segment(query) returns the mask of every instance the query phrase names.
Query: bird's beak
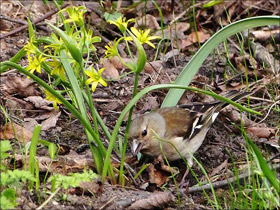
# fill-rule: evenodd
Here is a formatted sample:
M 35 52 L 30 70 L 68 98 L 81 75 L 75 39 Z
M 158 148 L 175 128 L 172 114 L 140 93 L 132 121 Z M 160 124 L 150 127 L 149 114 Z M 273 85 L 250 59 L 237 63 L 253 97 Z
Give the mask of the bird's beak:
M 137 155 L 141 150 L 143 146 L 143 144 L 141 143 L 136 139 L 133 140 L 132 149 L 133 155 Z

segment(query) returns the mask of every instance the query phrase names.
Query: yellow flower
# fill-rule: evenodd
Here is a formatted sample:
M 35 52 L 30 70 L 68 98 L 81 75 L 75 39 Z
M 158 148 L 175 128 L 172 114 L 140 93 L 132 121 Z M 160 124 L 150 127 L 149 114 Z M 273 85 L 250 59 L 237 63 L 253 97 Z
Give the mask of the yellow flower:
M 55 96 L 46 90 L 45 89 L 46 98 L 45 99 L 53 103 L 53 106 L 56 111 L 58 110 L 57 104 L 61 104 L 60 100 L 55 97 L 57 96 Z
M 39 73 L 41 73 L 41 66 L 42 62 L 47 58 L 45 57 L 46 58 L 42 58 L 42 53 L 38 58 L 35 56 L 34 55 L 34 60 L 32 60 L 32 58 L 29 54 L 28 57 L 27 55 L 29 64 L 26 68 L 26 70 L 30 71 L 31 74 L 32 72 L 32 75 L 35 70 Z
M 130 22 L 135 22 L 135 20 L 134 19 L 130 19 L 127 21 L 126 22 L 126 18 L 121 16 L 116 20 L 115 21 L 113 20 L 108 20 L 107 22 L 111 23 L 109 24 L 113 24 L 115 25 L 119 28 L 122 33 L 124 33 L 126 30 L 129 23 Z
M 122 38 L 118 39 L 119 40 L 115 39 L 113 42 L 113 45 L 112 42 L 109 42 L 107 46 L 104 47 L 107 49 L 105 52 L 106 57 L 105 55 L 105 57 L 111 58 L 115 56 L 118 56 L 119 54 L 118 50 L 117 48 L 118 44 Z
M 84 24 L 83 16 L 86 11 L 85 7 L 83 6 L 75 7 L 76 6 L 72 7 L 68 7 L 66 10 L 69 16 L 69 19 L 65 20 L 64 24 L 65 23 L 74 22 L 78 24 L 79 26 L 83 26 Z
M 31 54 L 35 54 L 38 50 L 38 49 L 33 43 L 33 39 L 29 39 L 31 40 L 24 46 L 24 48 L 27 53 L 27 55 L 31 56 L 29 55 Z
M 90 78 L 88 80 L 87 78 L 86 85 L 87 85 L 91 83 L 92 83 L 92 91 L 94 92 L 98 84 L 99 83 L 106 87 L 107 85 L 107 84 L 103 79 L 101 76 L 101 74 L 104 70 L 104 68 L 102 68 L 96 72 L 96 71 L 92 66 L 89 70 L 85 70 L 85 74 Z
M 136 37 L 140 42 L 142 44 L 146 43 L 152 47 L 155 48 L 155 47 L 150 41 L 150 40 L 162 38 L 159 36 L 149 36 L 150 30 L 151 29 L 145 30 L 147 31 L 139 30 L 139 32 L 136 28 L 132 27 L 131 26 L 131 31 L 133 32 Z
M 62 81 L 66 81 L 65 71 L 63 66 L 62 63 L 54 58 L 53 57 L 53 61 L 48 62 L 48 66 L 49 64 L 52 68 L 53 66 L 53 69 L 51 73 L 51 75 L 55 75 L 54 74 L 59 75 L 59 77 L 60 77 Z
M 87 53 L 87 50 L 92 50 L 90 51 L 96 52 L 96 49 L 94 45 L 93 44 L 97 42 L 100 42 L 101 40 L 102 39 L 98 36 L 93 36 L 93 32 L 90 28 L 87 33 L 86 30 L 83 34 L 82 32 L 82 39 L 84 39 L 84 43 L 86 47 L 84 50 L 85 50 L 85 53 Z
M 53 33 L 51 35 L 51 44 L 47 45 L 44 47 L 45 49 L 48 48 L 53 48 L 51 49 L 55 52 L 52 54 L 57 55 L 63 48 L 64 50 L 65 46 L 62 39 L 61 38 L 57 39 L 59 38 Z

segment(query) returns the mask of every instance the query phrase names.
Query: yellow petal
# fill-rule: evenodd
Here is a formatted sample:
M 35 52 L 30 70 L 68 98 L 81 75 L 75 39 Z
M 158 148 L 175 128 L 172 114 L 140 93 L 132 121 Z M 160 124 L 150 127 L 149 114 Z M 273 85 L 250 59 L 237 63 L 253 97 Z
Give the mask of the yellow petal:
M 93 82 L 92 85 L 92 92 L 94 92 L 95 91 L 98 84 L 98 82 Z
M 107 85 L 107 83 L 101 78 L 100 80 L 99 78 L 99 83 L 101 83 L 105 88 Z
M 144 42 L 146 43 L 152 47 L 155 48 L 155 45 L 154 45 L 149 41 Z
M 133 27 L 131 27 L 131 31 L 134 33 L 137 38 L 140 37 L 141 37 L 141 35 L 137 29 Z
M 159 36 L 151 36 L 147 38 L 149 39 L 147 40 L 160 39 L 162 38 Z
M 90 79 L 87 79 L 85 84 L 87 85 L 94 81 L 92 78 L 88 78 Z
M 102 73 L 105 69 L 106 68 L 102 68 L 98 70 L 98 74 L 101 75 Z
M 147 38 L 150 32 L 150 29 L 148 29 L 144 32 L 143 37 Z

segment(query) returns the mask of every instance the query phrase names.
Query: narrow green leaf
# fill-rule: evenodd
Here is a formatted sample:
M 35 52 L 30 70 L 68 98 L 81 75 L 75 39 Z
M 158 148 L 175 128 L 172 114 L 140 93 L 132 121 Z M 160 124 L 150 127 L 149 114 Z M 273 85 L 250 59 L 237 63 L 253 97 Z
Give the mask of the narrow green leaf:
M 253 150 L 258 160 L 260 166 L 265 176 L 269 181 L 273 187 L 274 187 L 278 194 L 279 192 L 280 194 L 280 183 L 278 179 L 276 178 L 276 174 L 271 170 L 266 161 L 262 155 L 262 154 L 258 148 L 253 142 L 247 135 L 244 131 L 243 133 L 244 135 L 246 140 L 249 144 Z
M 65 45 L 71 54 L 72 56 L 79 64 L 82 63 L 83 60 L 81 51 L 79 49 L 77 44 L 75 40 L 74 40 L 63 31 L 57 27 L 53 25 L 48 23 L 49 26 L 61 37 L 64 42 Z
M 259 16 L 257 17 L 247 18 L 230 24 L 219 31 L 212 36 L 198 51 L 184 68 L 176 80 L 175 84 L 188 86 L 191 81 L 198 70 L 207 57 L 218 45 L 229 37 L 241 31 L 249 29 L 256 27 L 271 25 L 279 25 L 280 20 L 280 16 Z M 171 89 L 168 93 L 163 102 L 162 107 L 175 106 L 183 94 L 184 90 L 175 89 Z
M 132 38 L 136 46 L 138 53 L 137 68 L 135 73 L 138 74 L 140 74 L 144 68 L 146 63 L 146 53 L 142 45 L 136 37 L 128 30 L 127 30 L 130 35 Z
M 32 23 L 29 18 L 27 18 L 28 24 L 29 38 L 30 42 L 35 40 L 35 33 L 33 28 Z

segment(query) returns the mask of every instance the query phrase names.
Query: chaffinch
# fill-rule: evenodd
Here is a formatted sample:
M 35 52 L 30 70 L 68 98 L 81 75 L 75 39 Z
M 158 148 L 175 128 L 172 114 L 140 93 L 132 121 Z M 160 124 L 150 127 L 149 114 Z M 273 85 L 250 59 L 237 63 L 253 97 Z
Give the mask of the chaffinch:
M 186 105 L 180 105 L 176 107 L 171 107 L 161 108 L 146 114 L 139 116 L 132 121 L 129 134 L 130 138 L 133 138 L 133 144 L 132 149 L 134 153 L 140 152 L 148 156 L 157 157 L 163 153 L 169 161 L 173 161 L 185 157 L 191 167 L 193 163 L 192 159 L 193 155 L 199 148 L 203 142 L 211 124 L 213 123 L 222 109 L 229 105 L 222 101 L 215 101 L 207 103 L 198 103 L 198 102 Z M 241 93 L 237 91 L 232 91 L 224 96 L 234 101 L 236 101 L 248 95 L 248 92 Z

